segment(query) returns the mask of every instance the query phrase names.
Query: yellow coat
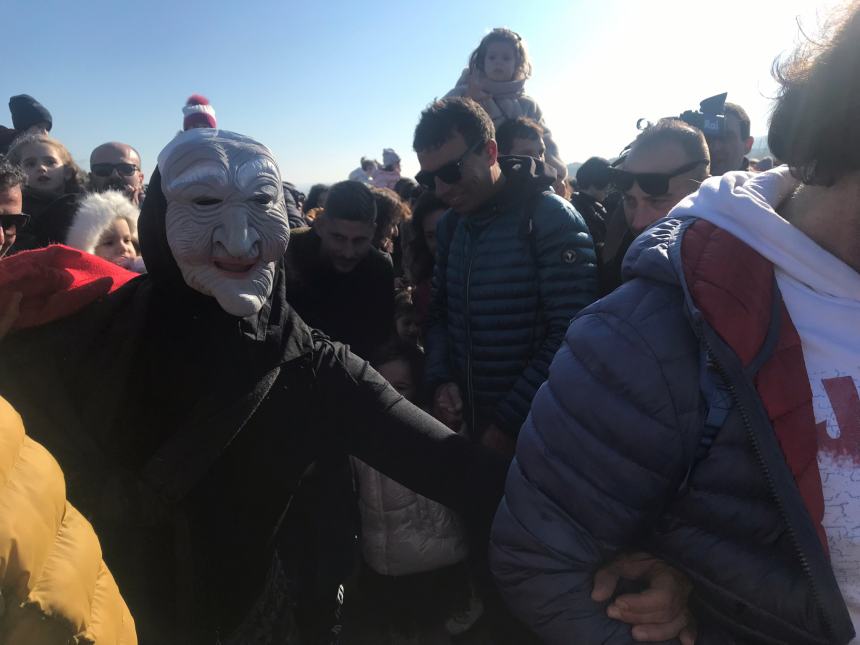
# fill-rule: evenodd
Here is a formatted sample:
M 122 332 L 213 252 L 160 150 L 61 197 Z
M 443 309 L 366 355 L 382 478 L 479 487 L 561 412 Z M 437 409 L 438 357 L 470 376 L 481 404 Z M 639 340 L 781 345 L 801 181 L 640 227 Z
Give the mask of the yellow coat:
M 59 465 L 47 450 L 25 435 L 21 418 L 5 400 L 0 397 L 0 645 L 133 645 L 137 643 L 134 622 L 113 578 L 102 559 L 100 544 L 90 523 L 66 501 L 65 481 Z

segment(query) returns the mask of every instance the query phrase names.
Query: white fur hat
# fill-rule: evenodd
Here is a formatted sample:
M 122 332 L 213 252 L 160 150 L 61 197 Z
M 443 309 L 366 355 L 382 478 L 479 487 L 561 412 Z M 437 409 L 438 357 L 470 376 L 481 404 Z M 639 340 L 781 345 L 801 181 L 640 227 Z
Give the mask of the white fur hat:
M 66 238 L 66 245 L 89 253 L 93 253 L 103 232 L 118 218 L 127 220 L 132 237 L 137 240 L 137 222 L 139 214 L 138 208 L 126 197 L 120 191 L 110 190 L 102 193 L 92 193 L 83 198 L 78 208 Z

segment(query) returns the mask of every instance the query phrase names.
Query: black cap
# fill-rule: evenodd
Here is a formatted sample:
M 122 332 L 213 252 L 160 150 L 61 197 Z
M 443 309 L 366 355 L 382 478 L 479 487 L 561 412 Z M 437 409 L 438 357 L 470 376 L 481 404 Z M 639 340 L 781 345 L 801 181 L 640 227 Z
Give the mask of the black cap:
M 52 127 L 52 117 L 49 111 L 44 106 L 31 96 L 24 94 L 11 97 L 9 101 L 9 107 L 12 117 L 13 127 L 18 131 L 23 131 L 36 124 L 42 122 L 47 122 L 48 126 L 46 130 L 50 131 Z

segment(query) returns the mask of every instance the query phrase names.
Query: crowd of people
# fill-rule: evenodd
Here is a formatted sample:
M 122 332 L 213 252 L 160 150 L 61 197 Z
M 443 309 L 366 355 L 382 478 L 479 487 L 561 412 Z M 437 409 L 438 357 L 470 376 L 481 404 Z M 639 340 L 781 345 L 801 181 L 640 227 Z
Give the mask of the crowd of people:
M 284 177 L 265 143 L 219 127 L 207 97 L 194 93 L 183 108 L 182 131 L 164 147 L 149 178 L 133 145 L 109 141 L 92 150 L 86 171 L 51 133 L 53 114 L 29 94 L 11 97 L 12 128 L 0 128 L 0 535 L 0 643 L 431 644 L 680 642 L 704 644 L 852 644 L 860 616 L 860 342 L 860 76 L 860 3 L 854 2 L 823 41 L 800 49 L 775 69 L 780 86 L 767 136 L 774 159 L 750 160 L 752 126 L 746 111 L 720 94 L 679 115 L 648 123 L 616 159 L 590 157 L 571 174 L 535 100 L 523 88 L 532 71 L 524 39 L 510 29 L 495 28 L 479 42 L 454 88 L 419 115 L 412 143 L 421 170 L 414 179 L 401 176 L 401 157 L 389 147 L 335 184 L 314 184 L 306 196 Z

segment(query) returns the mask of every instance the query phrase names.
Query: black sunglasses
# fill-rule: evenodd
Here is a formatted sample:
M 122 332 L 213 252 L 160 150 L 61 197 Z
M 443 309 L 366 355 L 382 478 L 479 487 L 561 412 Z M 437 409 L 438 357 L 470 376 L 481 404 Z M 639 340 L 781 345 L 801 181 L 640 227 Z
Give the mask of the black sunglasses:
M 459 159 L 450 162 L 433 171 L 422 170 L 414 177 L 419 185 L 431 191 L 435 191 L 436 178 L 447 184 L 455 184 L 462 179 L 461 166 L 468 155 L 478 150 L 485 143 L 478 143 L 467 150 Z
M 127 177 L 133 175 L 138 169 L 137 165 L 126 163 L 98 163 L 91 166 L 91 173 L 99 177 L 109 177 L 115 168 L 119 175 Z
M 15 226 L 17 230 L 24 228 L 29 222 L 30 216 L 27 214 L 19 213 L 17 214 L 0 214 L 0 225 L 5 231 Z
M 706 158 L 688 163 L 669 173 L 633 173 L 617 168 L 609 168 L 609 180 L 611 184 L 620 190 L 625 192 L 631 189 L 634 183 L 638 184 L 642 191 L 652 196 L 658 196 L 665 195 L 669 190 L 670 179 L 690 171 L 700 165 L 710 163 Z

